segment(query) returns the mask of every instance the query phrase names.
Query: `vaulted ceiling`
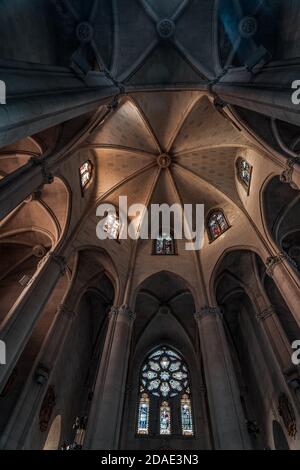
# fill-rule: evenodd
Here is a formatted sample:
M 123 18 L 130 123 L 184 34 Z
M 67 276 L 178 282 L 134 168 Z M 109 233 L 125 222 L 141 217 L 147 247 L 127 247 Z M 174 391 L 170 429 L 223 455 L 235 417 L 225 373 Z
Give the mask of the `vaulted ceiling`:
M 102 127 L 96 130 L 82 146 L 95 153 L 99 174 L 97 178 L 98 194 L 102 197 L 107 194 L 107 199 L 112 203 L 117 205 L 119 195 L 129 195 L 129 203 L 204 203 L 207 211 L 228 201 L 238 208 L 242 205 L 237 191 L 236 172 L 236 158 L 248 147 L 253 144 L 216 110 L 208 98 L 200 92 L 192 91 L 175 92 L 159 92 L 137 93 L 124 97 L 121 101 L 118 108 L 105 123 Z
M 294 12 L 295 19 L 300 13 L 299 7 L 294 0 L 83 0 L 33 0 L 25 6 L 24 0 L 13 0 L 0 3 L 0 12 L 5 19 L 0 35 L 0 57 L 48 66 L 66 66 L 84 81 L 92 77 L 117 85 L 120 92 L 118 108 L 81 143 L 81 148 L 72 155 L 72 166 L 65 160 L 61 162 L 61 176 L 65 177 L 78 198 L 72 206 L 73 216 L 71 230 L 81 227 L 81 237 L 77 245 L 95 242 L 95 206 L 100 200 L 118 205 L 119 196 L 128 195 L 128 204 L 173 203 L 205 204 L 206 213 L 219 206 L 228 212 L 232 222 L 235 214 L 246 212 L 240 193 L 236 173 L 236 158 L 250 150 L 257 151 L 255 144 L 226 117 L 215 104 L 210 87 L 231 66 L 242 66 L 261 48 L 278 60 L 297 56 L 299 46 L 297 26 L 290 25 L 290 11 Z M 11 147 L 0 158 L 0 178 L 8 174 L 35 154 L 40 155 L 64 143 L 71 134 L 67 124 L 35 137 L 31 143 L 27 141 Z M 94 179 L 83 199 L 79 188 L 78 167 L 89 157 L 95 165 Z M 251 129 L 260 129 L 266 135 L 262 122 L 263 116 L 243 110 L 246 116 L 242 116 Z M 73 135 L 82 130 L 83 125 L 77 125 L 73 120 Z M 10 35 L 15 39 L 8 44 L 4 43 Z M 255 17 L 255 21 L 243 21 L 250 17 Z M 93 74 L 96 69 L 103 74 Z
M 155 86 L 189 84 L 197 85 L 212 80 L 221 74 L 224 66 L 243 65 L 260 46 L 276 59 L 295 57 L 299 53 L 297 25 L 286 27 L 291 14 L 296 18 L 300 14 L 298 2 L 294 0 L 132 0 L 33 0 L 29 2 L 13 0 L 1 2 L 0 13 L 3 20 L 0 36 L 0 59 L 13 59 L 42 64 L 72 66 L 74 71 L 85 74 L 94 69 L 104 70 L 113 81 L 128 85 Z M 255 16 L 255 22 L 250 25 L 242 19 Z M 10 36 L 15 41 L 7 41 Z

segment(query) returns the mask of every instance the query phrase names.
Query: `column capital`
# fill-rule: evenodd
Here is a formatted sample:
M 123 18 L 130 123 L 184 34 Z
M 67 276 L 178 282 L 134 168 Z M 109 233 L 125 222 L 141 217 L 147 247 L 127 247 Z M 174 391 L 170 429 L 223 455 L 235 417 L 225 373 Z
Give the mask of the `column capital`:
M 60 269 L 61 276 L 63 276 L 66 272 L 67 265 L 67 261 L 66 258 L 53 252 L 48 252 L 44 257 L 39 260 L 38 266 L 40 269 L 45 265 L 47 261 L 52 261 L 58 265 Z
M 115 306 L 112 306 L 108 314 L 108 318 L 110 319 L 117 316 L 119 311 L 119 308 Z
M 280 176 L 280 180 L 282 183 L 289 184 L 293 189 L 297 190 L 299 189 L 298 187 L 293 180 L 294 168 L 295 164 L 300 164 L 300 158 L 291 158 L 286 161 L 286 163 L 285 168 L 283 172 Z
M 129 320 L 135 321 L 134 320 L 136 319 L 136 314 L 133 312 L 132 311 L 128 305 L 123 305 L 119 307 L 117 306 L 110 307 L 112 308 L 110 310 L 107 317 L 112 318 L 120 316 L 121 316 Z
M 54 178 L 51 172 L 50 172 L 48 163 L 46 159 L 44 158 L 35 157 L 31 157 L 30 160 L 32 164 L 32 166 L 40 166 L 43 179 L 43 185 L 45 184 L 49 184 L 53 183 L 54 179 Z
M 62 303 L 58 305 L 57 310 L 58 315 L 60 315 L 65 316 L 68 320 L 72 321 L 75 317 L 76 315 L 74 311 L 70 309 L 69 309 L 67 305 Z
M 270 306 L 265 309 L 257 314 L 256 316 L 257 320 L 263 322 L 267 319 L 271 317 L 276 315 L 276 312 L 274 307 L 272 306 Z
M 34 376 L 35 381 L 39 386 L 44 385 L 48 382 L 50 374 L 50 369 L 46 366 L 44 364 L 40 363 L 35 371 Z
M 59 266 L 62 277 L 66 272 L 67 264 L 67 261 L 65 257 L 57 254 L 54 252 L 50 252 L 48 255 L 50 260 L 53 261 Z
M 120 316 L 124 317 L 132 321 L 134 321 L 136 318 L 136 314 L 131 310 L 129 306 L 125 304 L 120 307 L 119 308 L 119 312 L 118 312 Z
M 200 309 L 200 311 L 194 313 L 195 320 L 198 321 L 202 321 L 204 318 L 209 317 L 222 317 L 223 315 L 222 311 L 219 307 L 215 307 L 205 306 Z
M 284 262 L 285 261 L 289 261 L 290 258 L 289 257 L 286 253 L 282 252 L 279 252 L 277 255 L 269 257 L 266 261 L 265 266 L 266 264 L 266 273 L 269 277 L 273 277 L 274 273 L 274 270 L 276 266 Z

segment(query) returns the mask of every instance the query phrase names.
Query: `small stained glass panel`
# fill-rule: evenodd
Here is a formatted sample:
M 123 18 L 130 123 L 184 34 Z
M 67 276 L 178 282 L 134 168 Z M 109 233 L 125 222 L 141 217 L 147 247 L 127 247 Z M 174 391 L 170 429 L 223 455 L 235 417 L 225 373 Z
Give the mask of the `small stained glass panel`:
M 163 402 L 160 407 L 160 434 L 163 435 L 170 435 L 171 433 L 171 410 L 169 405 L 168 402 Z
M 120 230 L 120 222 L 118 216 L 114 213 L 110 213 L 112 214 L 108 214 L 106 222 L 104 226 L 104 230 L 108 235 L 110 239 L 116 240 L 119 238 Z
M 150 403 L 149 398 L 147 394 L 143 394 L 140 399 L 139 407 L 138 424 L 138 434 L 148 434 L 149 432 L 149 413 Z
M 222 211 L 217 211 L 212 213 L 209 219 L 208 223 L 208 227 L 210 238 L 213 241 L 217 239 L 218 238 L 229 229 L 229 226 L 227 221 Z
M 237 166 L 238 176 L 240 180 L 248 190 L 249 190 L 251 182 L 252 172 L 252 166 L 245 160 L 241 158 L 239 158 L 237 162 Z
M 153 253 L 155 255 L 166 255 L 164 256 L 171 255 L 175 255 L 176 253 L 175 240 L 170 236 L 163 234 L 162 236 L 157 238 L 154 242 Z
M 186 394 L 182 396 L 181 403 L 181 415 L 182 431 L 183 435 L 191 436 L 194 434 L 193 427 L 193 425 L 191 403 L 189 396 Z
M 90 181 L 92 177 L 93 166 L 91 162 L 89 160 L 82 164 L 79 170 L 80 176 L 81 187 L 83 190 L 87 186 Z

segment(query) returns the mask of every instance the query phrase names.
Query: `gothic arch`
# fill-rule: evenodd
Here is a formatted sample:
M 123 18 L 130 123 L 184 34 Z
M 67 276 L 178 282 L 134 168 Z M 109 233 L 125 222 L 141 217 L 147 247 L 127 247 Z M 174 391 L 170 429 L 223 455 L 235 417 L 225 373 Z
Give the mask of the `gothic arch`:
M 292 233 L 297 234 L 296 238 L 300 240 L 300 226 L 298 221 L 300 220 L 300 201 L 298 192 L 293 189 L 288 185 L 280 182 L 279 176 L 273 176 L 268 179 L 262 189 L 261 197 L 262 213 L 263 220 L 267 236 L 269 237 L 272 243 L 276 246 L 279 251 L 283 251 L 291 249 L 293 247 L 285 248 L 283 241 Z
M 97 276 L 96 272 L 98 270 L 107 276 L 114 288 L 115 296 L 115 302 L 122 301 L 121 297 L 122 295 L 122 281 L 120 278 L 120 274 L 116 265 L 116 264 L 109 254 L 106 249 L 90 245 L 86 245 L 76 249 L 77 261 L 77 270 L 81 270 L 81 262 L 80 260 L 86 257 L 90 257 L 91 261 L 96 259 L 96 263 L 92 271 L 90 268 L 90 277 Z M 95 274 L 91 274 L 94 272 Z
M 147 283 L 151 282 L 151 280 L 161 275 L 165 275 L 168 277 L 176 279 L 179 285 L 181 285 L 181 290 L 187 292 L 189 291 L 192 295 L 195 303 L 197 298 L 195 290 L 196 290 L 196 287 L 191 285 L 192 284 L 177 273 L 170 271 L 162 270 L 164 271 L 155 272 L 150 275 L 145 273 L 143 278 L 141 279 L 139 284 L 134 290 L 131 302 L 133 306 L 136 302 L 137 296 L 139 293 Z
M 215 265 L 209 280 L 209 295 L 212 300 L 212 302 L 216 304 L 215 289 L 216 281 L 218 277 L 222 264 L 225 258 L 232 253 L 238 252 L 238 251 L 246 253 L 247 252 L 255 253 L 257 256 L 262 257 L 261 251 L 258 247 L 252 246 L 242 245 L 238 245 L 228 248 L 226 248 L 220 256 L 216 264 Z
M 140 369 L 146 357 L 155 349 L 161 346 L 166 346 L 175 350 L 185 359 L 190 371 L 191 391 L 195 416 L 195 437 L 189 442 L 185 441 L 180 443 L 180 437 L 173 436 L 181 447 L 195 448 L 194 444 L 204 448 L 209 445 L 209 434 L 206 410 L 206 405 L 201 392 L 203 384 L 201 361 L 197 357 L 200 353 L 198 340 L 193 335 L 196 325 L 193 315 L 195 308 L 192 294 L 184 280 L 178 276 L 164 271 L 151 276 L 141 283 L 135 297 L 135 308 L 136 316 L 128 382 L 129 391 L 125 409 L 123 440 L 126 448 L 132 448 L 133 443 L 142 449 L 147 447 L 156 449 L 161 445 L 169 446 L 167 443 L 163 444 L 163 438 L 158 436 L 150 438 L 150 440 L 140 439 L 135 435 L 136 414 L 139 392 Z M 170 284 L 168 290 L 170 300 L 165 297 L 163 291 L 159 292 L 155 287 L 163 282 L 161 276 L 169 280 Z M 152 307 L 145 310 L 144 295 Z M 133 427 L 128 430 L 127 422 L 133 423 Z

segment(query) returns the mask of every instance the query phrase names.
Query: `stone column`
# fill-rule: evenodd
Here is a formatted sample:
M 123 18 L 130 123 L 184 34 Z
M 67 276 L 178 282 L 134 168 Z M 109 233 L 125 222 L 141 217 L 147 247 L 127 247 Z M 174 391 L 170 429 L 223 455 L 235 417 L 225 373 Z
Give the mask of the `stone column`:
M 53 182 L 54 178 L 49 168 L 48 159 L 40 158 L 42 159 L 32 158 L 29 162 L 1 180 L 0 181 L 0 221 L 30 195 L 40 188 L 45 184 L 50 184 Z
M 268 306 L 263 310 L 258 313 L 256 317 L 267 337 L 274 353 L 276 357 L 281 370 L 284 373 L 288 373 L 292 368 L 292 364 L 291 359 L 292 353 L 291 346 L 283 330 L 278 318 L 275 310 L 273 306 Z
M 114 450 L 118 449 L 121 428 L 129 358 L 133 325 L 135 319 L 135 315 L 126 304 L 118 308 L 113 307 L 110 314 L 109 325 L 94 392 L 93 402 L 91 407 L 84 446 L 85 449 L 102 450 Z
M 72 154 L 71 150 L 78 145 L 84 136 L 94 127 L 103 123 L 110 113 L 116 109 L 118 103 L 115 98 L 107 106 L 105 112 L 100 111 L 93 120 L 88 123 L 82 130 L 81 135 L 71 140 L 66 147 L 57 151 L 52 154 L 42 157 L 33 157 L 24 165 L 5 177 L 0 182 L 0 220 L 5 217 L 22 202 L 36 191 L 40 190 L 45 184 L 51 184 L 54 180 L 54 176 L 59 170 L 62 158 L 69 158 Z
M 0 444 L 0 448 L 9 450 L 26 449 L 26 440 L 34 419 L 40 408 L 50 380 L 66 338 L 72 325 L 75 314 L 66 304 L 60 304 L 58 309 L 50 331 L 45 340 L 41 352 L 38 356 L 32 372 L 27 381 L 21 396 L 7 425 L 1 437 Z
M 236 105 L 271 117 L 275 119 L 286 121 L 296 125 L 300 125 L 300 119 L 299 106 L 292 103 L 292 95 L 295 90 L 292 89 L 292 84 L 295 80 L 299 80 L 300 72 L 300 66 L 299 59 L 291 61 L 285 61 L 267 64 L 258 74 L 253 73 L 242 67 L 229 69 L 225 75 L 219 80 L 212 84 L 212 92 L 222 101 L 228 104 Z
M 27 287 L 10 310 L 0 328 L 0 339 L 5 342 L 7 353 L 7 365 L 0 367 L 0 391 L 4 387 L 24 348 L 30 337 L 44 307 L 60 277 L 65 274 L 66 264 L 65 258 L 59 255 L 54 252 L 50 252 L 41 262 L 38 269 Z
M 92 111 L 120 92 L 119 88 L 102 72 L 91 72 L 85 82 L 75 75 L 69 68 L 7 60 L 0 59 L 0 72 L 1 78 L 5 83 L 7 92 L 6 105 L 0 105 L 0 148 L 81 115 Z
M 286 303 L 299 326 L 300 326 L 300 293 L 299 284 L 297 281 L 297 275 L 292 276 L 291 271 L 292 269 L 289 264 L 289 258 L 287 254 L 281 252 L 276 255 L 268 258 L 266 262 L 266 274 L 272 278 L 276 284 L 282 296 Z
M 211 307 L 205 307 L 195 314 L 195 318 L 199 329 L 201 348 L 202 352 L 211 421 L 214 441 L 214 448 L 218 450 L 243 449 L 250 449 L 251 447 L 241 403 L 237 380 L 235 374 L 224 328 L 222 315 L 219 308 Z

